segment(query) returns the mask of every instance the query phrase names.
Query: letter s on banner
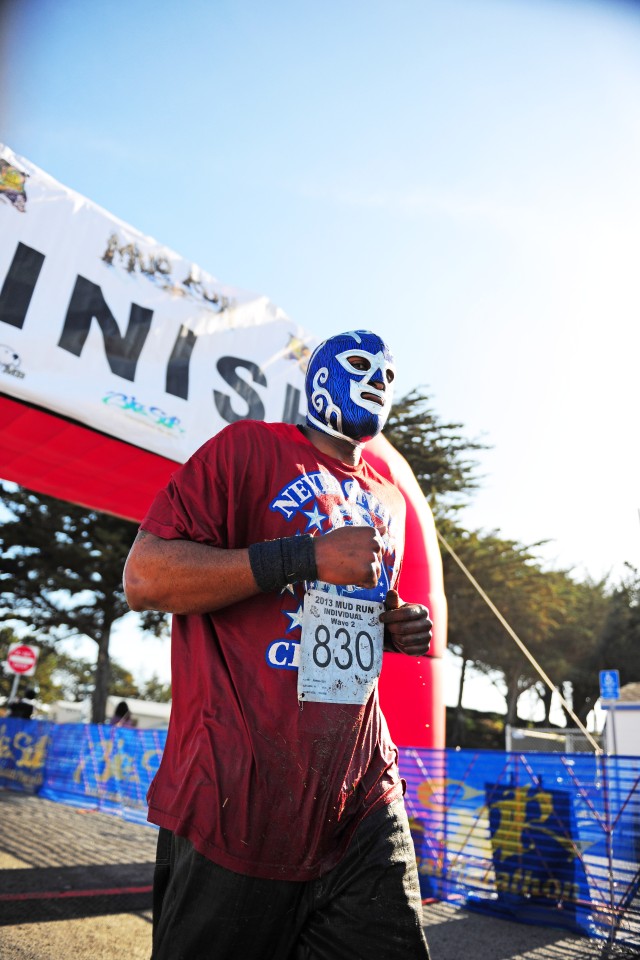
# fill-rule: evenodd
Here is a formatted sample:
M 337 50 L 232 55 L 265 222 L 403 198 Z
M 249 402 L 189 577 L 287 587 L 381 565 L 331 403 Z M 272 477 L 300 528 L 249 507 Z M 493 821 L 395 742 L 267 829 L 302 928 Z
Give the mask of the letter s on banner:
M 254 381 L 263 387 L 267 387 L 267 381 L 261 368 L 251 361 L 236 357 L 226 356 L 220 358 L 217 364 L 217 368 L 220 375 L 235 392 L 246 401 L 249 410 L 244 414 L 239 414 L 235 412 L 227 395 L 214 389 L 214 399 L 216 407 L 221 417 L 228 423 L 244 419 L 264 420 L 265 408 L 257 392 L 244 380 L 238 375 L 237 368 L 244 368 L 250 372 Z

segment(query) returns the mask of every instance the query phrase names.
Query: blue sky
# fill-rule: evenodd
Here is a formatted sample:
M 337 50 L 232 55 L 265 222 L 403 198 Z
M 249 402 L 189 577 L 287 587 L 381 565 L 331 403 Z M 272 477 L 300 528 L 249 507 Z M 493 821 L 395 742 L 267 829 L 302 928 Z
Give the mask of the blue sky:
M 482 487 L 464 517 L 466 524 L 528 543 L 550 540 L 540 554 L 554 566 L 573 567 L 579 575 L 619 575 L 625 561 L 640 565 L 638 382 L 640 283 L 640 6 L 611 0 L 415 0 L 352 2 L 185 0 L 180 6 L 144 0 L 98 4 L 67 0 L 4 0 L 0 139 L 68 186 L 190 259 L 226 283 L 267 295 L 294 319 L 319 337 L 360 325 L 386 336 L 398 357 L 400 392 L 424 385 L 440 418 L 462 422 L 467 435 L 492 446 L 481 458 Z

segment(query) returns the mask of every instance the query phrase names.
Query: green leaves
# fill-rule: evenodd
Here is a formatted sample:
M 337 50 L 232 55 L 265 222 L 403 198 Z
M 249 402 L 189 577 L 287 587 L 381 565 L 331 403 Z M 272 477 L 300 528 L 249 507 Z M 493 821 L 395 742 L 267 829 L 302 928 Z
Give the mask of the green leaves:
M 582 722 L 598 697 L 598 670 L 607 667 L 621 668 L 621 680 L 640 677 L 640 582 L 637 571 L 630 571 L 626 582 L 613 589 L 604 582 L 576 581 L 569 570 L 548 570 L 537 554 L 542 543 L 526 545 L 502 536 L 500 532 L 466 531 L 456 522 L 457 509 L 465 504 L 479 484 L 474 453 L 486 447 L 478 441 L 465 439 L 461 424 L 441 422 L 431 408 L 429 397 L 416 389 L 394 404 L 385 432 L 388 439 L 409 462 L 434 513 L 438 529 L 526 647 L 566 697 Z M 535 669 L 448 552 L 441 551 L 449 613 L 449 649 L 497 682 L 506 700 L 509 722 L 515 722 L 518 698 L 522 692 L 535 686 L 548 714 L 550 698 Z
M 110 691 L 109 641 L 113 624 L 129 612 L 122 585 L 124 564 L 137 530 L 136 524 L 5 483 L 0 485 L 4 522 L 0 523 L 0 583 L 2 590 L 0 605 L 0 621 L 28 627 L 39 641 L 50 647 L 59 640 L 81 635 L 91 638 L 98 646 L 98 669 L 93 679 L 94 693 L 93 722 L 103 721 L 107 695 Z M 149 626 L 156 635 L 161 634 L 165 617 L 149 617 Z
M 447 516 L 468 502 L 470 495 L 478 486 L 476 474 L 478 463 L 468 455 L 486 448 L 479 440 L 467 440 L 461 433 L 462 425 L 457 423 L 445 423 L 439 419 L 430 406 L 430 398 L 420 389 L 414 389 L 394 404 L 383 433 L 389 441 L 408 461 L 427 499 L 436 518 Z

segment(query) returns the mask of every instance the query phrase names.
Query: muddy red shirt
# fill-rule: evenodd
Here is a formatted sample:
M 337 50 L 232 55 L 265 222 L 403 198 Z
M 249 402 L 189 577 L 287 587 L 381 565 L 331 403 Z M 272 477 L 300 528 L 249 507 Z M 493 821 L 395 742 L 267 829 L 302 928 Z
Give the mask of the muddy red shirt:
M 396 750 L 379 707 L 377 685 L 365 704 L 298 701 L 297 668 L 305 584 L 299 583 L 272 594 L 261 594 L 208 615 L 174 615 L 172 629 L 172 713 L 163 758 L 149 792 L 149 821 L 188 837 L 199 852 L 225 868 L 256 877 L 301 881 L 320 876 L 339 862 L 358 823 L 369 811 L 402 795 Z M 405 503 L 401 493 L 364 461 L 354 468 L 319 452 L 294 425 L 240 421 L 222 430 L 176 471 L 165 490 L 157 495 L 141 527 L 164 539 L 186 539 L 224 548 L 243 548 L 255 542 L 306 533 L 321 535 L 345 523 L 387 525 L 382 578 L 374 591 L 352 590 L 348 596 L 382 600 L 397 579 L 404 545 Z

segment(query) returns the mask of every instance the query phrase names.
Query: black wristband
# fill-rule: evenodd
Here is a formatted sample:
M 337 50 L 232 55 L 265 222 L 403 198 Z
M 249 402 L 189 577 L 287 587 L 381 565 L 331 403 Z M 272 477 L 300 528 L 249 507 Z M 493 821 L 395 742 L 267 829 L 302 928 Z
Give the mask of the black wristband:
M 279 590 L 288 584 L 303 580 L 317 580 L 317 572 L 315 556 L 314 538 L 310 535 L 283 538 L 254 544 L 249 547 L 249 557 L 253 575 L 261 591 L 268 592 Z

